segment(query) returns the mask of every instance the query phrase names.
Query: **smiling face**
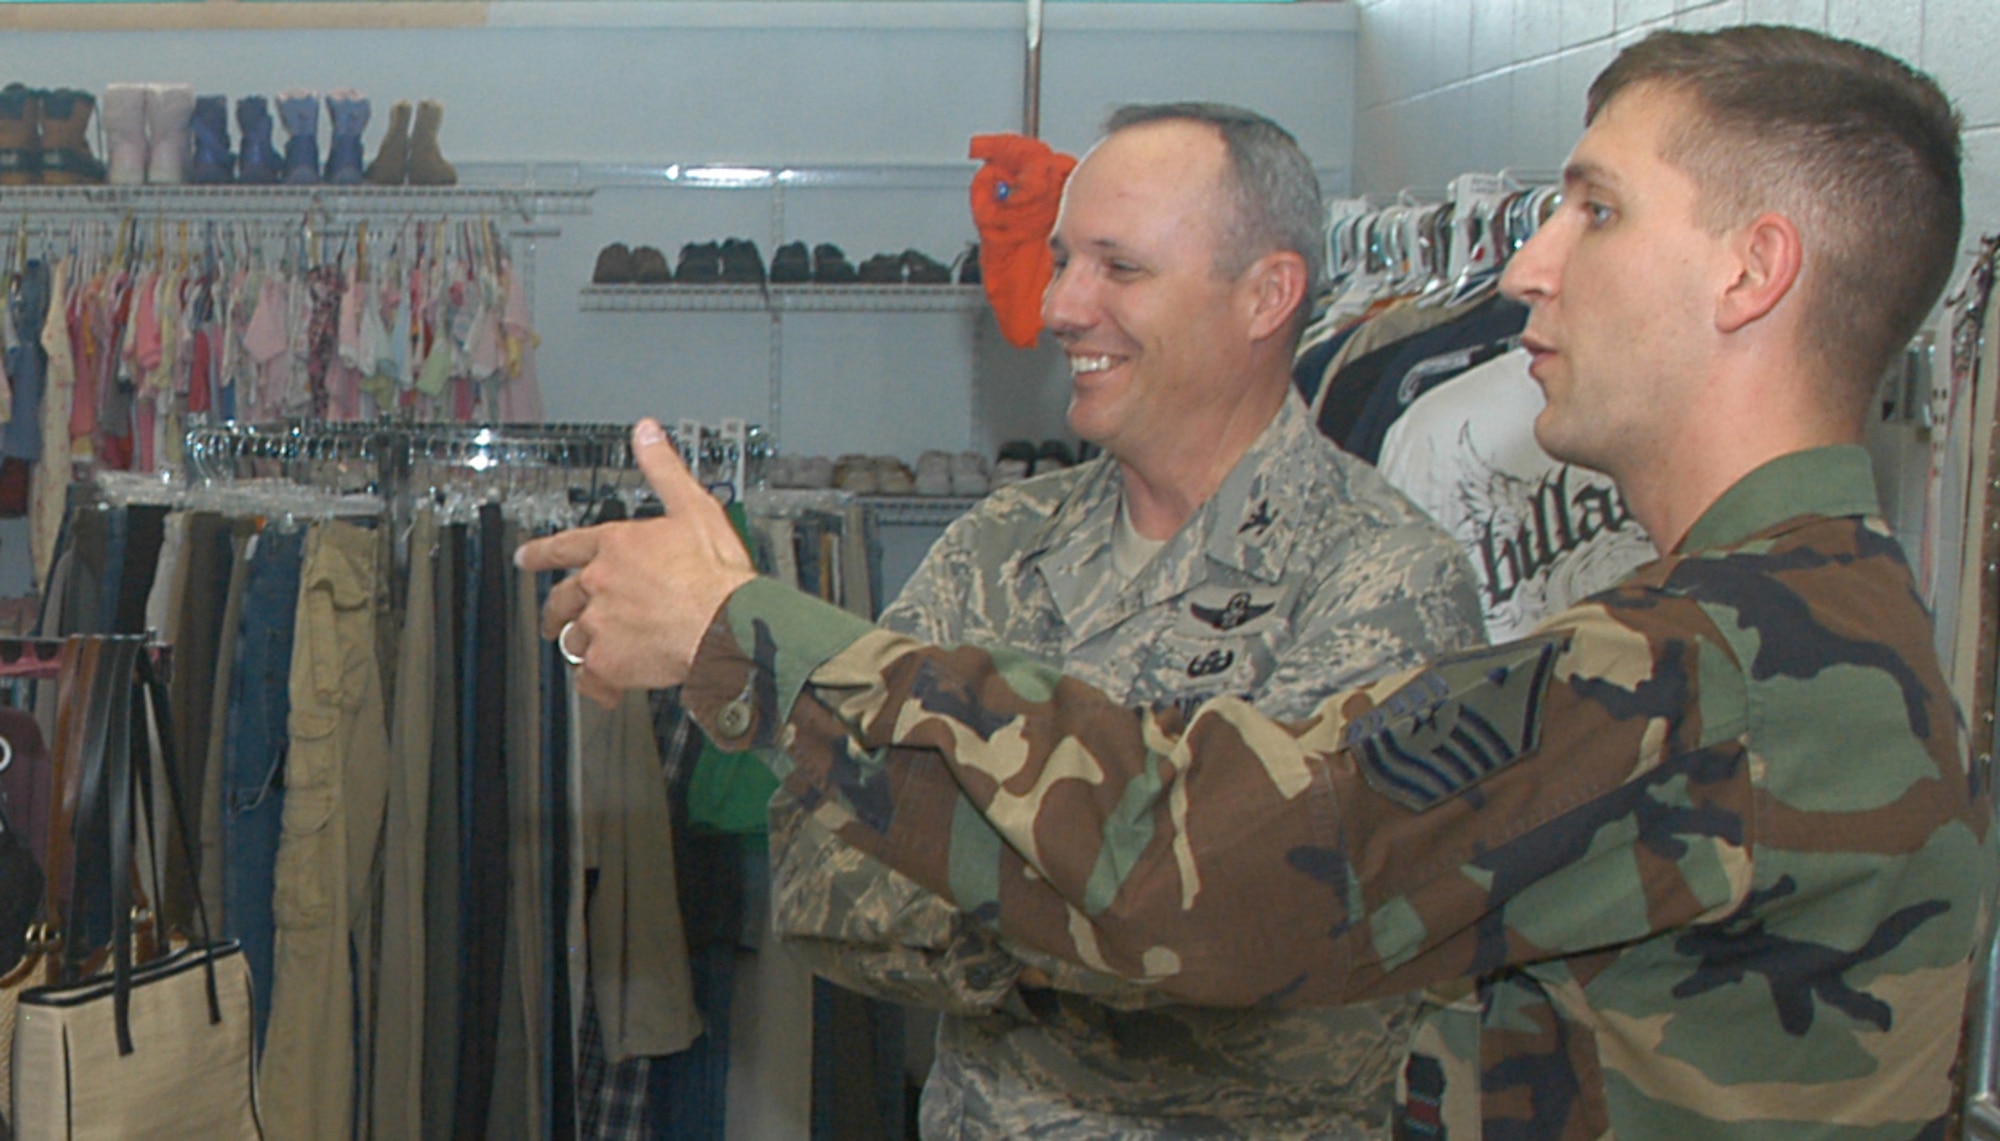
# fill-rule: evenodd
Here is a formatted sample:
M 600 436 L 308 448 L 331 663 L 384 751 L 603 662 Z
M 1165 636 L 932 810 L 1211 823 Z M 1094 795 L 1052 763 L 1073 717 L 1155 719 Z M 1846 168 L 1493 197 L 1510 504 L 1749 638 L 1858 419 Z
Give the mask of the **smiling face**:
M 1698 187 L 1689 175 L 1663 158 L 1663 146 L 1685 115 L 1698 113 L 1687 96 L 1643 84 L 1622 93 L 1603 109 L 1570 155 L 1560 207 L 1509 263 L 1502 290 L 1533 307 L 1523 342 L 1534 358 L 1530 369 L 1548 399 L 1535 424 L 1536 438 L 1551 455 L 1620 477 L 1651 464 L 1681 418 L 1702 415 L 1697 385 L 1706 373 L 1716 344 L 1715 299 L 1718 282 L 1726 278 L 1727 235 L 1709 232 L 1700 222 Z
M 1116 131 L 1090 152 L 1071 175 L 1051 241 L 1056 272 L 1043 297 L 1043 322 L 1068 357 L 1074 383 L 1068 421 L 1078 436 L 1129 462 L 1139 452 L 1170 449 L 1221 421 L 1214 415 L 1241 397 L 1254 307 L 1244 275 L 1229 281 L 1217 273 L 1223 219 L 1231 206 L 1222 184 L 1228 156 L 1220 133 L 1205 124 L 1167 119 Z

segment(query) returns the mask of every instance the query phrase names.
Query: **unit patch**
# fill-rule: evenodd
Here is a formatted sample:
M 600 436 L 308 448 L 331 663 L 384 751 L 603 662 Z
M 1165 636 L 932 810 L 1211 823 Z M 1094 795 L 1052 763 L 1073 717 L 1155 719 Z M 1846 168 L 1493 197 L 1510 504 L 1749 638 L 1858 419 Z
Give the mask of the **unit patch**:
M 1355 751 L 1362 774 L 1373 789 L 1413 810 L 1422 811 L 1456 794 L 1534 751 L 1538 743 L 1542 704 L 1556 655 L 1568 646 L 1568 634 L 1549 634 L 1455 655 L 1437 661 L 1346 727 L 1342 745 Z

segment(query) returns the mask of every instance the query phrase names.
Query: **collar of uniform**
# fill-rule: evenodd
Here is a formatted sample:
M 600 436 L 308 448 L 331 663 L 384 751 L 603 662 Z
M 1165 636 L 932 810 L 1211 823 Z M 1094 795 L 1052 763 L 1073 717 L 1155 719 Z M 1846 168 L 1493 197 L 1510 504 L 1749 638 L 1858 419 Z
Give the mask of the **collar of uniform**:
M 1122 471 L 1110 455 L 1101 455 L 1070 470 L 1073 484 L 1022 547 L 1018 559 L 1023 569 L 1032 569 L 1045 562 L 1058 562 L 1068 565 L 1083 561 L 1100 547 L 1108 546 L 1123 485 Z
M 1288 388 L 1281 408 L 1191 522 L 1198 520 L 1206 527 L 1205 553 L 1211 561 L 1274 583 L 1280 581 L 1296 535 L 1292 519 L 1300 505 L 1295 501 L 1300 490 L 1320 483 L 1319 466 L 1310 459 L 1320 454 L 1321 441 L 1296 390 Z
M 1880 511 L 1869 453 L 1860 445 L 1835 445 L 1794 452 L 1766 462 L 1735 483 L 1700 516 L 1677 547 L 1679 554 L 1734 545 L 1785 520 L 1810 516 L 1831 517 L 1878 515 Z

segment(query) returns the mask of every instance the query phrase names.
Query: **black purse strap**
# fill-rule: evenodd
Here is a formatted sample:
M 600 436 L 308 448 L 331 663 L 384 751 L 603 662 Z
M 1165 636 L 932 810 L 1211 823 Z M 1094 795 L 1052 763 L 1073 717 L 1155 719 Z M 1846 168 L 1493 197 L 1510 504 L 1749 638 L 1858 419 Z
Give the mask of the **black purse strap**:
M 135 809 L 135 795 L 148 810 L 154 799 L 151 779 L 153 748 L 158 746 L 168 787 L 172 826 L 185 846 L 192 835 L 173 754 L 166 692 L 139 636 L 109 635 L 71 641 L 92 643 L 101 656 L 92 672 L 83 755 L 79 759 L 84 767 L 77 819 L 92 819 L 102 798 L 109 825 L 110 886 L 113 934 L 111 942 L 114 1020 L 120 1056 L 134 1052 L 130 1029 L 130 995 L 134 957 L 134 839 L 139 822 Z M 201 925 L 202 949 L 210 1022 L 217 1025 L 222 1019 L 214 962 L 215 946 L 198 888 L 194 893 Z M 82 926 L 72 906 L 70 945 L 81 945 Z M 165 851 L 155 853 L 156 861 L 168 859 Z
M 135 716 L 139 717 L 142 735 L 148 734 L 146 717 L 150 706 L 150 733 L 146 738 L 151 746 L 157 747 L 166 784 L 170 825 L 179 835 L 185 851 L 194 852 L 194 826 L 189 814 L 188 799 L 183 793 L 173 742 L 174 738 L 168 690 L 149 654 L 141 653 L 137 659 L 137 683 L 146 699 L 135 704 Z M 202 894 L 197 883 L 191 893 L 200 927 L 211 1026 L 222 1020 L 214 963 L 218 945 L 213 937 Z M 155 906 L 161 902 L 156 893 Z
M 101 672 L 110 689 L 104 711 L 109 724 L 105 734 L 103 758 L 104 778 L 110 790 L 110 835 L 114 1017 L 120 1056 L 133 1053 L 129 1022 L 130 984 L 132 966 L 133 846 L 133 789 L 136 776 L 132 762 L 132 692 L 135 682 L 135 663 L 140 646 L 138 638 L 117 638 L 107 648 Z
M 93 888 L 111 878 L 99 879 L 99 875 L 110 871 L 99 862 L 109 854 L 109 845 L 97 848 L 98 833 L 108 816 L 106 800 L 111 785 L 106 745 L 113 721 L 122 720 L 129 705 L 129 669 L 122 682 L 111 666 L 116 636 L 74 636 L 66 641 L 65 653 L 77 656 L 77 672 L 71 675 L 72 682 L 82 681 L 85 694 L 69 693 L 71 718 L 82 718 L 83 726 L 69 739 L 77 745 L 68 763 L 76 770 L 77 790 L 74 813 L 70 818 L 68 898 L 60 902 L 66 909 L 62 977 L 71 982 L 91 953 L 85 902 Z M 127 695 L 115 711 L 113 705 L 121 692 Z

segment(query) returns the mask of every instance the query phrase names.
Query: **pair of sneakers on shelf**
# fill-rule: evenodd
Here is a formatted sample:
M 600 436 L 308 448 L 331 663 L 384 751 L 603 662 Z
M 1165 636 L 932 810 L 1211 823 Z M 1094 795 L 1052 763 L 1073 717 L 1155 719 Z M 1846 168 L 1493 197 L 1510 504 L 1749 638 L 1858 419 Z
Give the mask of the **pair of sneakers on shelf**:
M 1078 461 L 1077 453 L 1061 440 L 1047 438 L 1038 446 L 1029 440 L 1018 439 L 1005 442 L 998 451 L 991 478 L 991 486 L 998 487 L 1072 466 Z
M 686 243 L 680 250 L 677 268 L 670 268 L 662 251 L 648 244 L 630 248 L 623 242 L 613 242 L 599 251 L 592 273 L 592 283 L 602 285 L 629 284 L 651 285 L 676 283 L 694 285 L 739 284 L 762 284 L 766 276 L 758 246 L 748 239 L 731 238 L 718 242 Z
M 793 456 L 780 454 L 765 460 L 764 472 L 766 485 L 775 488 L 825 489 L 831 488 L 863 495 L 910 495 L 916 491 L 915 476 L 907 466 L 893 456 L 852 454 L 843 455 L 836 461 L 823 456 Z
M 939 450 L 927 450 L 919 456 L 916 471 L 916 495 L 937 497 L 946 496 L 976 497 L 986 494 L 989 489 L 989 480 L 985 461 L 979 453 L 968 451 L 949 453 Z
M 770 281 L 775 284 L 898 284 L 927 285 L 950 284 L 953 270 L 918 250 L 910 249 L 897 253 L 878 253 L 855 266 L 839 246 L 827 241 L 809 248 L 804 241 L 794 241 L 781 246 L 774 252 L 770 269 Z

